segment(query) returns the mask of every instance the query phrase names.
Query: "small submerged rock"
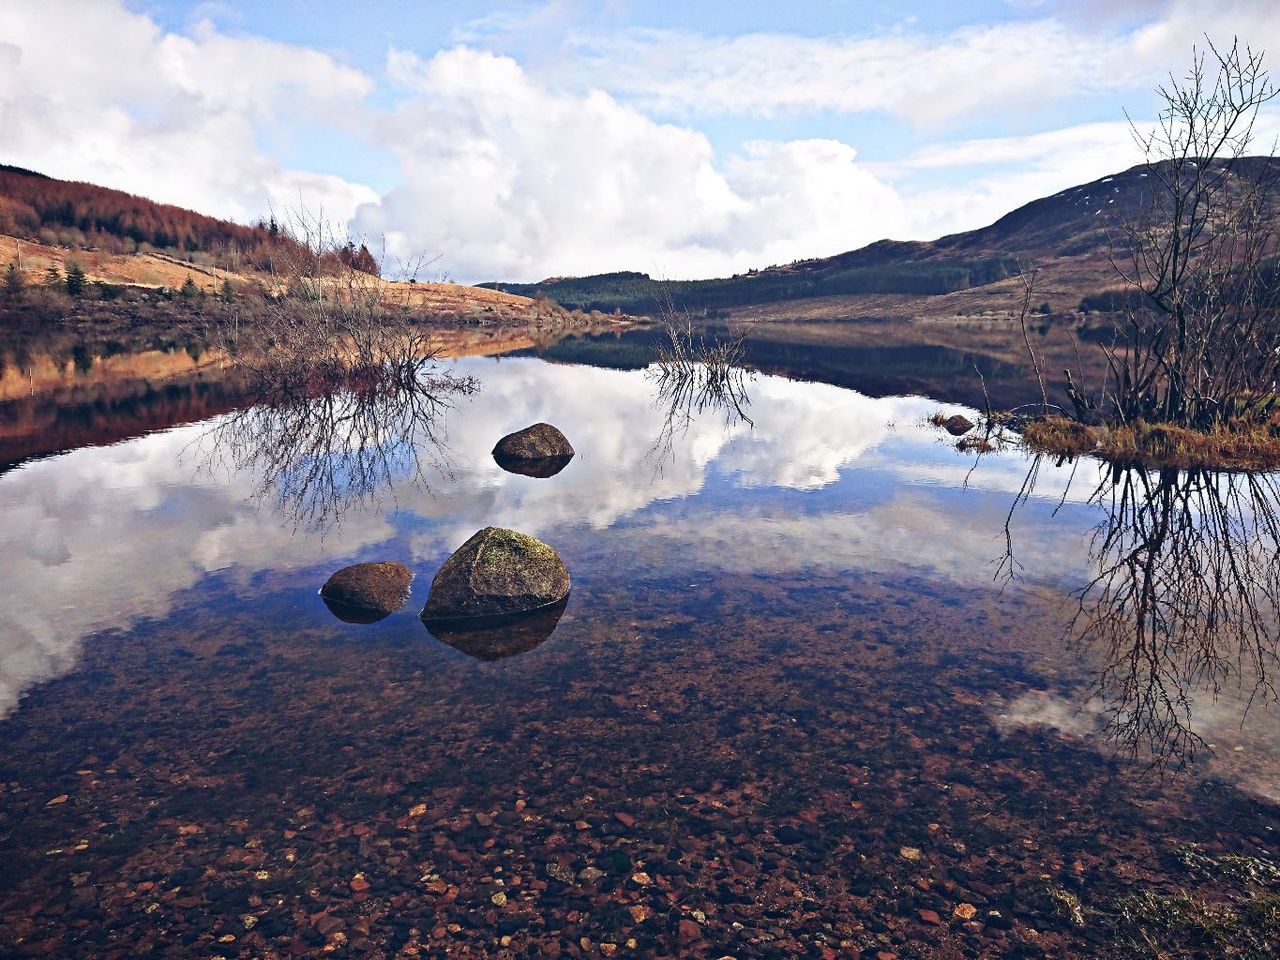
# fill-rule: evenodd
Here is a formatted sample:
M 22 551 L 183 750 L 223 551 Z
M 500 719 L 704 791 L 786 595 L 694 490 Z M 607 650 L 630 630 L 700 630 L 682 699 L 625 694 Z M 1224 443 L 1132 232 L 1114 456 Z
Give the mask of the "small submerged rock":
M 474 535 L 447 559 L 435 576 L 421 618 L 430 628 L 438 621 L 517 614 L 553 605 L 567 598 L 571 584 L 569 573 L 554 548 L 524 533 L 488 526 Z
M 347 622 L 360 623 L 373 623 L 400 609 L 407 601 L 413 573 L 406 565 L 393 561 L 355 564 L 336 571 L 321 588 L 320 595 L 334 615 Z
M 967 418 L 962 415 L 956 414 L 945 420 L 942 425 L 953 436 L 961 436 L 967 433 L 974 428 L 975 424 Z
M 551 424 L 539 423 L 503 437 L 492 451 L 495 461 L 506 471 L 533 477 L 549 477 L 561 472 L 575 454 L 574 449 L 561 431 Z

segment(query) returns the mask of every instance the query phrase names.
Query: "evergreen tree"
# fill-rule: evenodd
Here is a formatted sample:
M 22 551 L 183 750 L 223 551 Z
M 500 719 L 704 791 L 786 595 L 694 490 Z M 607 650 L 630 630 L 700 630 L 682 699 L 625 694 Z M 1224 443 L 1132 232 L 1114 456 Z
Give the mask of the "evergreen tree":
M 192 277 L 188 275 L 179 291 L 183 299 L 189 300 L 193 299 L 199 295 L 200 290 Z
M 50 264 L 45 273 L 45 285 L 51 287 L 57 287 L 62 285 L 63 279 L 61 272 L 57 264 Z
M 5 271 L 4 280 L 5 295 L 12 301 L 19 301 L 22 297 L 25 284 L 22 274 L 17 268 L 16 263 L 10 263 Z
M 86 282 L 86 276 L 82 268 L 77 263 L 72 263 L 67 268 L 65 282 L 67 293 L 73 297 L 80 297 L 83 293 Z

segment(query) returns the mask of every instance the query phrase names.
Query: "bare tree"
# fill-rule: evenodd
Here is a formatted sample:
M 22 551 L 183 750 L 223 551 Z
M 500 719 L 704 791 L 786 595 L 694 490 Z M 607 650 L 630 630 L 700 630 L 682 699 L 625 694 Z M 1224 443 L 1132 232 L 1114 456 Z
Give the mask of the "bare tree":
M 238 311 L 223 333 L 222 347 L 247 377 L 251 387 L 267 393 L 319 394 L 339 388 L 367 392 L 411 384 L 436 356 L 431 340 L 416 326 L 408 303 L 393 300 L 393 286 L 383 279 L 363 243 L 354 256 L 355 241 L 338 234 L 324 217 L 302 210 L 289 215 L 276 230 L 292 242 L 278 244 L 271 257 L 271 285 L 261 300 L 237 300 Z
M 1133 125 L 1134 138 L 1145 156 L 1145 195 L 1123 224 L 1112 257 L 1113 265 L 1136 295 L 1128 300 L 1121 343 L 1109 352 L 1114 408 L 1121 422 L 1155 421 L 1202 429 L 1265 417 L 1273 404 L 1280 367 L 1278 304 L 1274 190 L 1280 170 L 1273 146 L 1265 156 L 1251 156 L 1258 110 L 1278 94 L 1258 53 L 1234 40 L 1229 49 L 1196 50 L 1188 75 L 1157 88 L 1161 106 L 1157 127 L 1145 133 Z

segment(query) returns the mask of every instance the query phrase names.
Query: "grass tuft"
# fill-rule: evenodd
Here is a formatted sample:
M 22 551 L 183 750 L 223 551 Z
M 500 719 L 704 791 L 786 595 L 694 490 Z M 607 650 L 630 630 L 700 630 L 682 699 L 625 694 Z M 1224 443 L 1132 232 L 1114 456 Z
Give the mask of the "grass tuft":
M 1280 430 L 1274 422 L 1267 422 L 1197 431 L 1166 424 L 1150 424 L 1142 422 L 1114 427 L 1093 427 L 1060 417 L 1052 417 L 1026 423 L 1022 429 L 1023 444 L 1034 452 L 1070 458 L 1091 453 L 1106 461 L 1126 466 L 1149 468 L 1210 469 L 1254 471 L 1280 469 Z

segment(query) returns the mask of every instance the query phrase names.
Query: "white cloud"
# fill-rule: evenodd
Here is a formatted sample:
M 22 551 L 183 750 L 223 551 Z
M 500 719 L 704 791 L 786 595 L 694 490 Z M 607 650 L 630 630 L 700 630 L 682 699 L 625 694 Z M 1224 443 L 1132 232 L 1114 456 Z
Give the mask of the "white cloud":
M 165 33 L 152 20 L 107 0 L 51 0 L 40 4 L 7 4 L 0 33 L 0 150 L 5 160 L 62 178 L 81 179 L 244 221 L 262 215 L 269 205 L 290 209 L 302 201 L 344 220 L 359 203 L 377 196 L 368 188 L 336 176 L 286 168 L 260 144 L 262 130 L 289 131 L 297 124 L 324 124 L 349 114 L 354 124 L 373 81 L 321 52 L 255 38 L 229 38 L 204 22 L 189 36 Z
M 857 160 L 854 148 L 836 141 L 754 142 L 720 163 L 706 137 L 694 130 L 656 122 L 602 92 L 560 93 L 540 85 L 513 59 L 460 47 L 425 60 L 397 51 L 389 58 L 388 73 L 412 95 L 377 131 L 399 158 L 403 181 L 378 202 L 362 206 L 355 221 L 357 232 L 384 236 L 395 255 L 444 251 L 448 270 L 465 278 L 537 279 L 559 272 L 585 273 L 639 268 L 666 277 L 721 275 L 822 253 L 836 253 L 882 237 L 906 221 L 896 194 Z
M 462 282 L 634 269 L 669 278 L 722 276 L 775 263 L 838 253 L 881 239 L 926 239 L 987 224 L 1020 204 L 1137 162 L 1122 122 L 1053 128 L 1055 111 L 1084 94 L 1148 88 L 1167 66 L 1184 64 L 1205 23 L 1204 5 L 1175 0 L 1138 18 L 1134 4 L 1115 4 L 1115 18 L 1058 7 L 1052 16 L 929 34 L 914 27 L 850 38 L 763 34 L 710 37 L 618 27 L 612 14 L 587 19 L 573 2 L 542 3 L 523 19 L 498 14 L 472 26 L 471 42 L 544 47 L 551 35 L 569 34 L 554 58 L 531 53 L 523 62 L 471 46 L 428 55 L 391 50 L 381 91 L 370 76 L 320 51 L 246 35 L 231 36 L 202 21 L 185 34 L 170 33 L 115 0 L 8 5 L 0 32 L 0 159 L 64 177 L 84 179 L 241 220 L 302 203 L 379 240 L 398 258 L 441 254 L 443 270 Z M 851 143 L 825 136 L 786 140 L 755 138 L 721 150 L 687 118 L 824 114 L 854 121 L 862 113 L 888 113 L 925 128 L 962 123 L 1038 129 L 1036 134 L 938 143 L 872 163 Z M 296 140 L 317 155 L 333 142 L 346 159 L 374 151 L 398 161 L 399 182 L 380 196 L 360 183 L 284 163 Z M 1262 3 L 1211 3 L 1213 29 L 1280 49 L 1280 23 Z M 686 120 L 659 123 L 655 109 Z
M 1206 29 L 1222 43 L 1237 35 L 1258 49 L 1280 48 L 1280 24 L 1270 0 L 1185 0 L 1161 5 L 1126 3 L 1099 4 L 1087 1 L 1036 19 L 962 27 L 948 33 L 931 33 L 912 27 L 871 35 L 816 37 L 771 33 L 711 37 L 674 30 L 634 30 L 607 34 L 578 31 L 565 39 L 566 55 L 577 63 L 576 74 L 646 108 L 678 116 L 729 114 L 760 117 L 827 111 L 843 113 L 884 112 L 925 128 L 949 127 L 973 118 L 1017 115 L 1025 121 L 1073 97 L 1145 88 L 1187 62 L 1193 43 L 1203 47 Z

